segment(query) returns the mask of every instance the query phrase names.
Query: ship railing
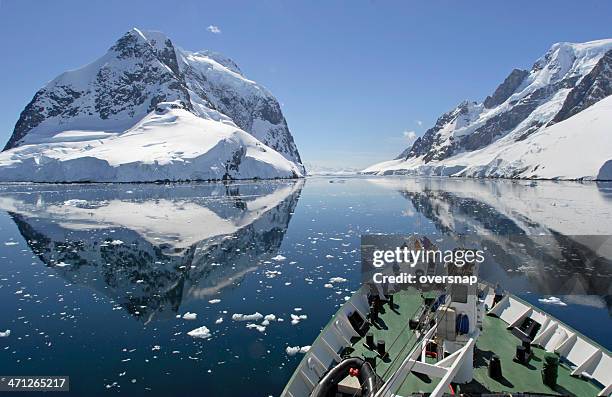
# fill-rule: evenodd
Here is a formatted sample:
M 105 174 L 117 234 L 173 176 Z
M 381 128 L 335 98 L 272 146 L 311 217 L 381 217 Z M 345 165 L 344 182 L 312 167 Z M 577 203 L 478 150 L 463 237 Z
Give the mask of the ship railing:
M 508 324 L 508 329 L 521 324 L 527 317 L 542 325 L 530 344 L 539 346 L 548 352 L 559 354 L 571 366 L 571 375 L 583 377 L 594 380 L 603 387 L 598 396 L 610 396 L 612 392 L 612 358 L 607 350 L 591 341 L 552 316 L 537 309 L 517 297 L 507 294 L 488 313 L 498 317 Z

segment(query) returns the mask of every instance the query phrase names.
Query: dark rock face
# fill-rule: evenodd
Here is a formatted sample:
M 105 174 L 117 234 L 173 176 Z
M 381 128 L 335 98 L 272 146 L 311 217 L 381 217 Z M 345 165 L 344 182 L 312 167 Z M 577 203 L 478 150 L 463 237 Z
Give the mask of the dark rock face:
M 612 49 L 602 57 L 596 65 L 567 96 L 561 109 L 555 116 L 549 125 L 562 121 L 572 116 L 589 107 L 600 100 L 612 94 Z
M 459 117 L 467 115 L 469 108 L 469 103 L 464 101 L 451 111 L 444 114 L 437 120 L 435 126 L 427 130 L 423 137 L 419 137 L 414 143 L 411 148 L 407 149 L 398 156 L 398 158 L 406 158 L 419 157 L 425 155 L 425 161 L 428 162 L 435 159 L 442 159 L 448 154 L 446 148 L 441 151 L 433 151 L 434 147 L 441 144 L 441 138 L 438 133 L 441 130 L 450 123 L 456 121 Z
M 22 139 L 27 133 L 29 131 L 37 126 L 44 121 L 45 117 L 43 114 L 44 108 L 39 103 L 40 98 L 45 94 L 44 90 L 40 90 L 35 95 L 33 99 L 32 99 L 21 113 L 19 118 L 15 126 L 13 133 L 9 139 L 3 150 L 7 150 L 17 146 L 17 142 Z
M 492 108 L 506 101 L 515 91 L 521 84 L 529 74 L 529 72 L 525 70 L 518 69 L 514 69 L 510 74 L 504 81 L 503 83 L 498 86 L 493 95 L 487 97 L 484 102 L 484 106 L 487 108 Z
M 257 92 L 257 95 L 246 95 L 231 85 L 212 81 L 202 72 L 189 65 L 182 65 L 182 71 L 188 88 L 206 101 L 210 107 L 230 117 L 238 127 L 248 132 L 289 159 L 301 163 L 301 159 L 297 147 L 291 134 L 278 102 L 272 95 L 262 90 Z M 223 65 L 238 73 L 239 69 L 231 60 L 224 58 L 219 58 Z M 257 119 L 271 124 L 266 132 L 262 133 L 256 126 Z M 218 58 L 219 54 L 213 54 Z
M 173 45 L 170 40 L 165 41 L 163 50 L 156 49 L 134 31 L 130 31 L 117 41 L 110 51 L 119 60 L 130 66 L 109 62 L 103 65 L 98 69 L 94 80 L 84 88 L 79 88 L 70 82 L 64 83 L 61 76 L 46 87 L 38 91 L 20 116 L 13 133 L 3 150 L 7 150 L 20 145 L 21 141 L 29 131 L 48 120 L 69 126 L 76 116 L 84 117 L 96 116 L 103 120 L 114 120 L 129 119 L 144 115 L 155 107 L 159 102 L 179 100 L 189 103 L 189 95 L 181 78 L 176 72 L 178 67 Z
M 566 79 L 557 83 L 543 87 L 522 98 L 507 111 L 499 114 L 487 120 L 484 126 L 477 129 L 474 133 L 467 136 L 461 141 L 461 147 L 467 150 L 476 150 L 484 147 L 490 144 L 498 138 L 505 135 L 516 127 L 523 121 L 540 105 L 560 89 L 572 87 L 577 82 L 578 76 Z M 521 139 L 526 139 L 524 133 Z

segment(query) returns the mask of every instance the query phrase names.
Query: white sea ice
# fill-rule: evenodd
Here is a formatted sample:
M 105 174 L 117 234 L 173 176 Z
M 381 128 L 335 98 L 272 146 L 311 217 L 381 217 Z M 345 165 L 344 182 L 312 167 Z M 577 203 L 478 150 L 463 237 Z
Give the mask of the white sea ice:
M 287 258 L 282 255 L 279 254 L 274 257 L 270 259 L 272 259 L 272 260 L 280 262 L 281 261 L 285 260 Z
M 0 331 L 0 338 L 7 337 L 9 337 L 11 333 L 11 332 L 8 328 L 5 332 Z
M 258 331 L 262 333 L 265 332 L 266 328 L 266 326 L 253 323 L 248 323 L 246 326 L 246 328 L 252 329 L 256 329 Z
M 211 335 L 210 330 L 205 326 L 203 326 L 188 332 L 187 335 L 191 336 L 195 338 L 207 339 L 211 337 Z
M 293 356 L 299 353 L 303 354 L 309 351 L 309 350 L 311 346 L 301 346 L 303 347 L 297 346 L 293 347 L 289 346 L 286 349 L 286 354 L 290 356 Z
M 252 314 L 240 314 L 236 313 L 232 315 L 232 320 L 237 321 L 257 321 L 262 319 L 263 315 L 258 312 L 256 312 Z
M 181 317 L 185 320 L 195 320 L 197 318 L 197 314 L 195 313 L 187 312 Z
M 298 324 L 301 321 L 307 319 L 307 315 L 299 315 L 291 314 L 291 324 L 294 325 Z
M 264 318 L 264 320 L 269 321 L 276 321 L 276 316 L 273 314 L 267 314 Z
M 329 282 L 333 284 L 334 283 L 340 283 L 347 282 L 347 279 L 340 277 L 333 277 L 329 279 Z
M 541 298 L 537 300 L 540 302 L 546 304 L 548 304 L 560 306 L 566 306 L 568 305 L 559 298 L 552 296 L 548 298 Z

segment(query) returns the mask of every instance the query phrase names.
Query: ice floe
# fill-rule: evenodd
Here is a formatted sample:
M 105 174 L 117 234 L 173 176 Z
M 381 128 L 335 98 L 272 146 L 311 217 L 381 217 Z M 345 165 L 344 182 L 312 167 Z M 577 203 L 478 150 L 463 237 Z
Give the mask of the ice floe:
M 279 254 L 274 257 L 270 259 L 272 259 L 272 260 L 280 262 L 281 261 L 285 260 L 287 258 L 284 256 Z
M 266 326 L 253 323 L 248 323 L 246 326 L 246 328 L 252 329 L 256 329 L 258 331 L 262 333 L 265 332 L 266 328 Z
M 541 298 L 537 300 L 540 302 L 546 304 L 556 305 L 559 306 L 567 306 L 567 304 L 557 297 L 552 296 L 548 298 Z
M 205 326 L 200 327 L 188 332 L 187 335 L 188 335 L 195 338 L 207 339 L 211 337 L 211 333 L 209 329 Z
M 290 356 L 293 356 L 299 353 L 304 354 L 309 351 L 309 350 L 311 346 L 301 346 L 303 347 L 297 346 L 293 347 L 289 346 L 286 349 L 286 354 Z
M 232 315 L 232 320 L 237 321 L 256 321 L 260 320 L 264 317 L 261 313 L 257 312 L 256 312 L 252 314 L 242 314 L 236 313 Z
M 5 330 L 7 331 L 1 332 L 0 330 L 0 338 L 7 337 L 9 337 L 11 333 L 10 329 Z
M 187 312 L 181 317 L 185 320 L 195 320 L 197 318 L 197 314 L 195 313 Z
M 216 304 L 222 301 L 219 299 L 212 299 L 208 301 L 211 304 Z
M 291 323 L 292 325 L 296 325 L 301 321 L 307 319 L 307 315 L 299 315 L 291 314 Z
M 348 281 L 347 279 L 340 277 L 333 277 L 329 279 L 329 283 L 333 283 L 331 284 L 338 283 L 343 283 Z
M 268 278 L 273 278 L 278 277 L 276 276 L 283 274 L 279 271 L 273 270 L 266 270 L 264 273 L 265 277 Z

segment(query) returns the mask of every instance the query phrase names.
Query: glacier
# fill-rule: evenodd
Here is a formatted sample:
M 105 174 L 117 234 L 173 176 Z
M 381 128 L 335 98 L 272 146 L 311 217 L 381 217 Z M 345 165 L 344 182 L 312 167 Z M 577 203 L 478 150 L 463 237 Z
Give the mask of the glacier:
M 0 181 L 65 182 L 128 182 L 291 178 L 304 177 L 305 169 L 277 100 L 264 87 L 246 78 L 232 60 L 220 54 L 209 51 L 190 52 L 174 46 L 171 40 L 161 33 L 144 31 L 134 28 L 121 37 L 101 58 L 79 69 L 65 72 L 40 89 L 21 114 L 13 133 L 0 156 Z

